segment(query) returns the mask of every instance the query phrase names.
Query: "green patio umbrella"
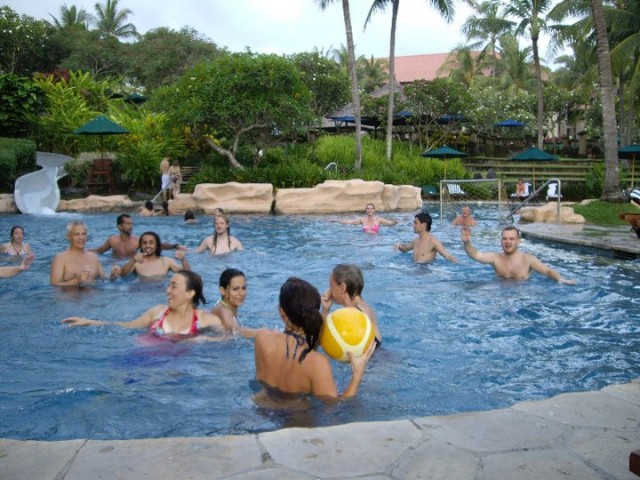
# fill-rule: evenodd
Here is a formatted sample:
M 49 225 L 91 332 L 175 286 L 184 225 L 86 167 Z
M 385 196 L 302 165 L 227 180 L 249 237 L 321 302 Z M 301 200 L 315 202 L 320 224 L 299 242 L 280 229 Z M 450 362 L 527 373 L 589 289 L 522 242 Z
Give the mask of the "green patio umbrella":
M 449 158 L 460 158 L 467 157 L 468 154 L 452 148 L 445 145 L 441 147 L 434 150 L 428 150 L 422 153 L 421 156 L 431 158 L 436 158 L 444 160 L 444 178 L 446 181 L 446 160 Z
M 535 162 L 546 161 L 554 161 L 559 160 L 557 156 L 550 154 L 544 151 L 534 147 L 532 147 L 516 154 L 509 159 L 516 161 L 534 162 L 532 166 L 532 182 L 535 190 Z
M 631 187 L 635 186 L 634 174 L 635 166 L 635 161 L 636 155 L 640 154 L 640 144 L 631 144 L 626 146 L 619 149 L 618 154 L 619 158 L 631 159 Z
M 78 135 L 95 135 L 100 136 L 100 150 L 101 158 L 103 155 L 103 139 L 104 135 L 110 135 L 129 134 L 128 130 L 104 116 L 100 115 L 73 131 L 73 134 Z

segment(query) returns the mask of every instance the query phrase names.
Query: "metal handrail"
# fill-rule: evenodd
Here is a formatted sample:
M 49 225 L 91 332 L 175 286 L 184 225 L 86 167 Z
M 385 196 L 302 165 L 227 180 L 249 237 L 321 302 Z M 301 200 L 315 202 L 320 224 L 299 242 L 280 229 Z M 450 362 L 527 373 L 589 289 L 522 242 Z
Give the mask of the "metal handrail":
M 556 222 L 560 224 L 560 199 L 562 198 L 561 193 L 561 180 L 558 178 L 550 178 L 543 184 L 539 187 L 525 199 L 518 204 L 510 208 L 509 216 L 513 219 L 513 214 L 521 208 L 526 205 L 537 196 L 540 192 L 553 183 L 557 183 L 558 186 L 557 191 L 557 203 Z

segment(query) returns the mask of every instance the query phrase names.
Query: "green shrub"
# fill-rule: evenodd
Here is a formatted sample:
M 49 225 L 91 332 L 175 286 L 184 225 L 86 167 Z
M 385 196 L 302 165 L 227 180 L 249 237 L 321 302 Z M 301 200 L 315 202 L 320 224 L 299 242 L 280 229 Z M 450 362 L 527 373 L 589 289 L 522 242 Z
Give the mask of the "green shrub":
M 5 192 L 12 192 L 16 178 L 28 172 L 36 170 L 35 162 L 36 158 L 36 143 L 30 140 L 7 138 L 0 138 L 0 170 L 4 173 L 0 179 L 0 191 Z

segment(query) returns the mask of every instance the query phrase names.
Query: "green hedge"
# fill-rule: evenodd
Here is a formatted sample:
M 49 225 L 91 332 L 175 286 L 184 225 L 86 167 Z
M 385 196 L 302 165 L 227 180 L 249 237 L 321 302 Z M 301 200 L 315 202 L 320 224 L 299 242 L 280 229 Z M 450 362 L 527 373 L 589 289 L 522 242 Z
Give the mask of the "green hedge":
M 36 151 L 37 147 L 34 141 L 22 139 L 6 138 L 0 137 L 0 171 L 4 172 L 0 179 L 0 191 L 4 193 L 9 193 L 13 191 L 16 178 L 24 174 L 35 170 Z

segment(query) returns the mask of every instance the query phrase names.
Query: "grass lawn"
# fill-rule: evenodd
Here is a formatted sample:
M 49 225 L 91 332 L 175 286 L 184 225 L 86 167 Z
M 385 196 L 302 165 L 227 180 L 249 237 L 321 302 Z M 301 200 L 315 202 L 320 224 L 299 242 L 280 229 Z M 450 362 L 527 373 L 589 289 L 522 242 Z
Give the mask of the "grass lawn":
M 618 214 L 632 212 L 640 214 L 640 208 L 628 203 L 614 203 L 597 200 L 585 205 L 576 204 L 572 206 L 575 212 L 585 217 L 587 223 L 602 225 L 626 225 L 627 223 L 618 219 Z

